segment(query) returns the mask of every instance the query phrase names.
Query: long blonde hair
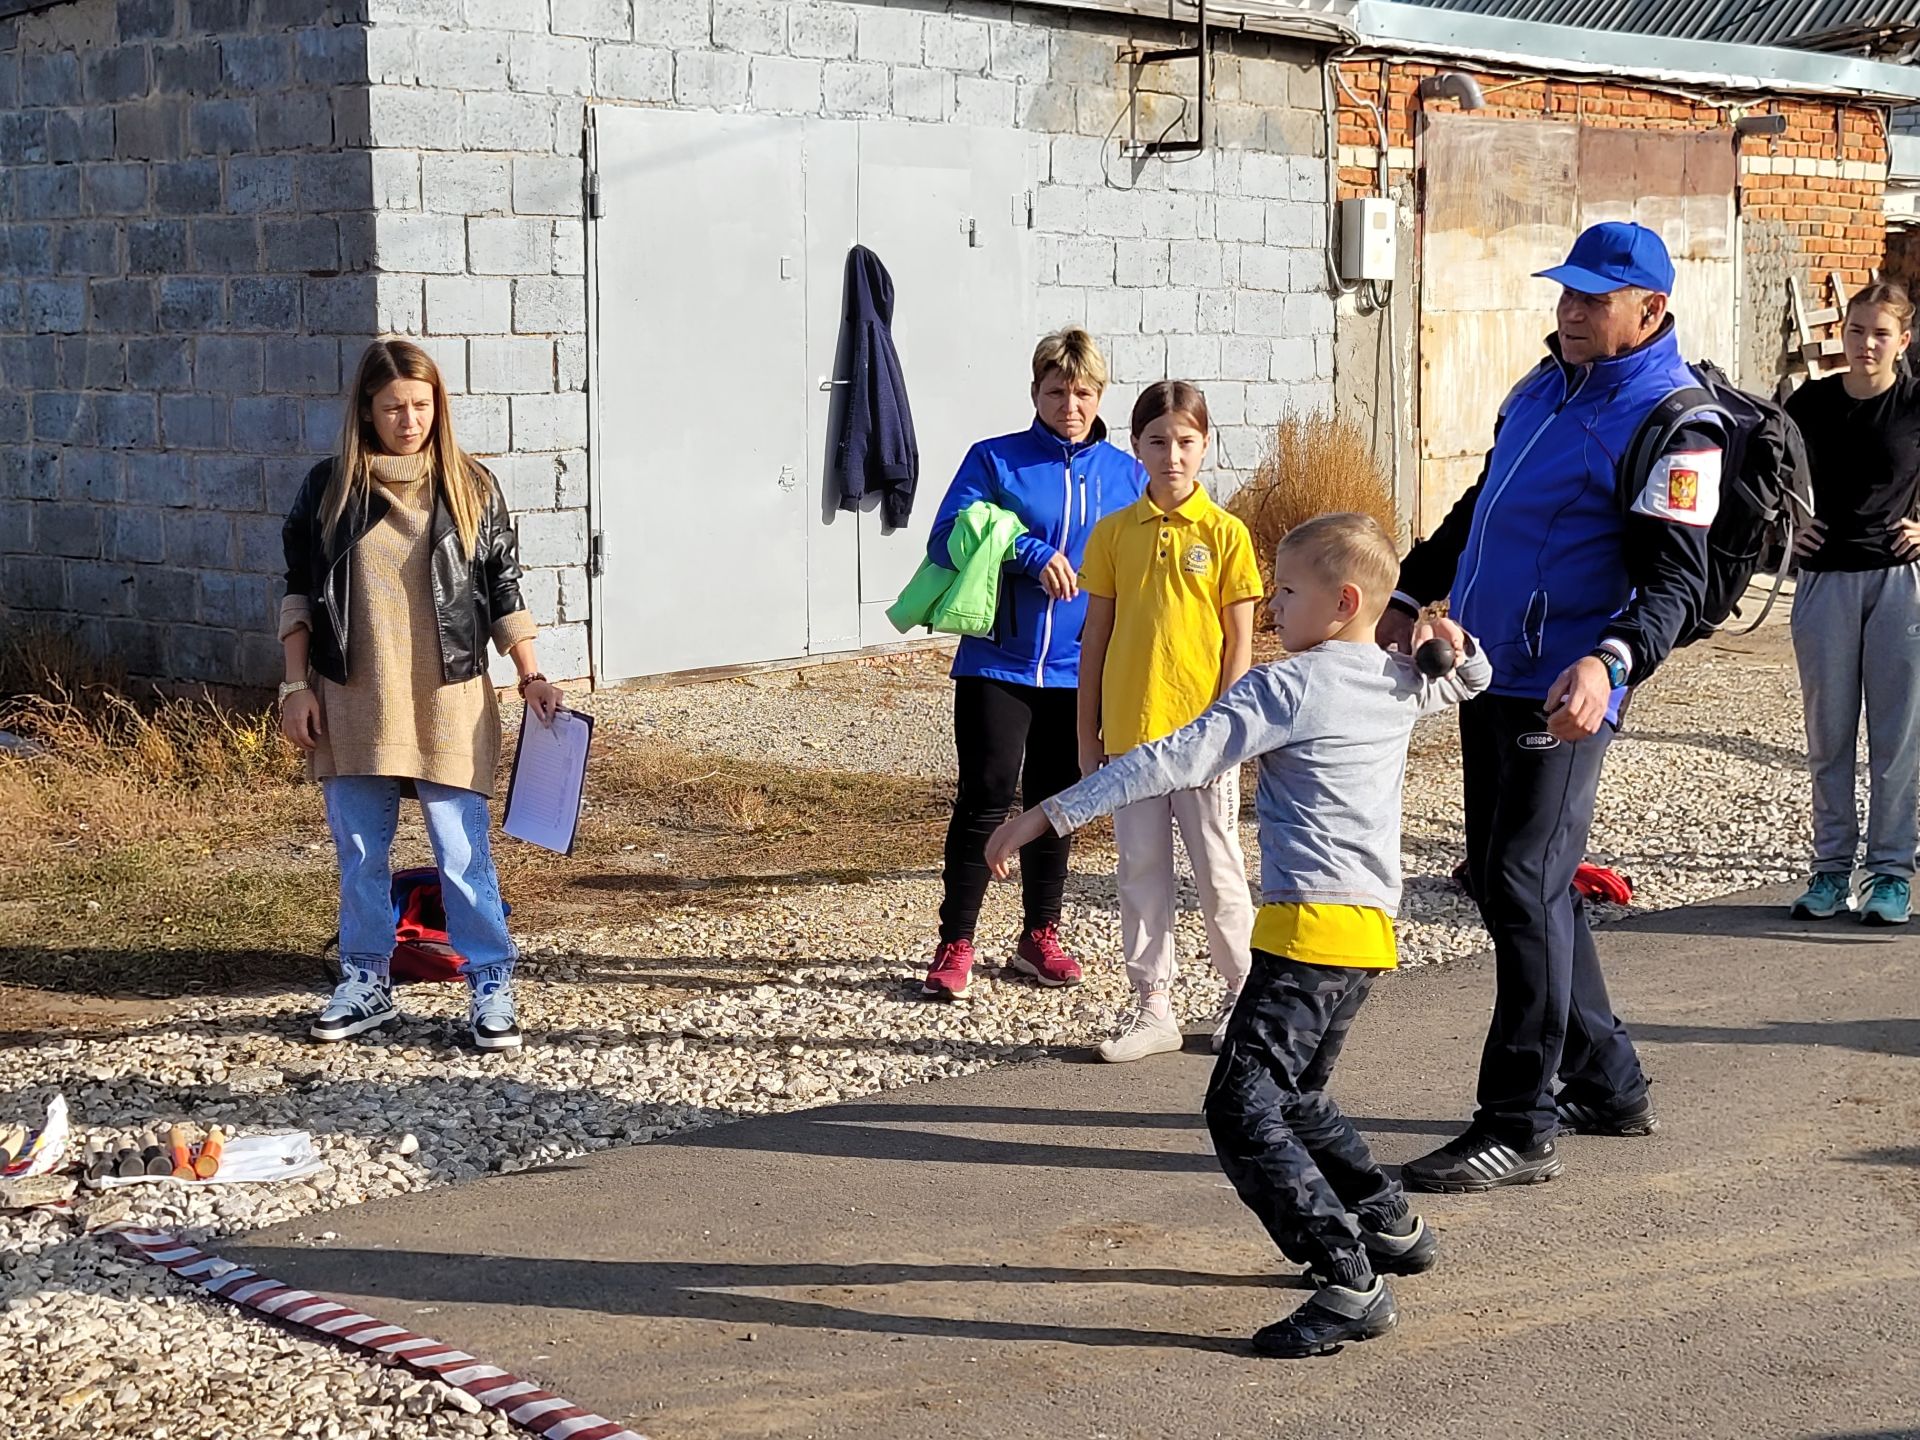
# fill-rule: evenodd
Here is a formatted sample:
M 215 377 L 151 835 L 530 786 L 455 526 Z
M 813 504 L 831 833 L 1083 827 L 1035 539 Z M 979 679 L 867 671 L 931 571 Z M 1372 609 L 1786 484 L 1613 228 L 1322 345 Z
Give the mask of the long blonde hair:
M 330 536 L 336 531 L 352 502 L 364 503 L 372 491 L 372 458 L 382 453 L 372 419 L 371 401 L 383 388 L 397 380 L 423 381 L 433 387 L 434 417 L 426 451 L 431 457 L 435 483 L 447 506 L 468 556 L 474 551 L 481 516 L 488 502 L 488 485 L 483 473 L 455 442 L 446 388 L 439 367 L 428 353 L 408 340 L 392 339 L 372 342 L 363 354 L 346 396 L 339 458 L 322 503 L 323 526 Z

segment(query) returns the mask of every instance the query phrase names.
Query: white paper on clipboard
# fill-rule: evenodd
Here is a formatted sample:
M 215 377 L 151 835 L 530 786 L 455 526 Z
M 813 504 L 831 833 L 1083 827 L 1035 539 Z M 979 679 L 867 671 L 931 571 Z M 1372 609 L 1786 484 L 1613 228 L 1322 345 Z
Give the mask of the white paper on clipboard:
M 502 828 L 510 836 L 565 854 L 571 852 L 581 810 L 587 761 L 593 723 L 592 717 L 563 709 L 557 712 L 551 725 L 543 725 L 530 710 L 523 717 Z

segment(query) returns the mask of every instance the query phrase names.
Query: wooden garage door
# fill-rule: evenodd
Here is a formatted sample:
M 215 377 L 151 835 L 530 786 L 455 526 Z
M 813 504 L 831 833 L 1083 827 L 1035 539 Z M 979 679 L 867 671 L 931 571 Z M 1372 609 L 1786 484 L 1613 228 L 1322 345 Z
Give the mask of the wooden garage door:
M 1557 288 L 1532 274 L 1561 262 L 1581 229 L 1606 220 L 1634 220 L 1661 233 L 1676 263 L 1674 307 L 1684 354 L 1734 366 L 1736 305 L 1735 147 L 1731 130 L 1678 133 L 1634 132 L 1560 123 L 1445 115 L 1432 117 L 1422 140 L 1420 403 L 1421 465 L 1416 529 L 1429 534 L 1478 474 L 1500 403 L 1513 384 L 1542 357 L 1542 339 L 1552 331 Z

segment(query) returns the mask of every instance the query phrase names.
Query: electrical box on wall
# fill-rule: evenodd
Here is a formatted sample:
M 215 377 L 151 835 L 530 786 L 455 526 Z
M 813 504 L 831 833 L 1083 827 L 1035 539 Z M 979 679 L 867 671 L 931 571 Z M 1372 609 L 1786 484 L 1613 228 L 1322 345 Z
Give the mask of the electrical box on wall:
M 1340 276 L 1346 282 L 1380 281 L 1390 283 L 1396 276 L 1396 205 L 1392 200 L 1370 197 L 1358 197 L 1340 201 Z

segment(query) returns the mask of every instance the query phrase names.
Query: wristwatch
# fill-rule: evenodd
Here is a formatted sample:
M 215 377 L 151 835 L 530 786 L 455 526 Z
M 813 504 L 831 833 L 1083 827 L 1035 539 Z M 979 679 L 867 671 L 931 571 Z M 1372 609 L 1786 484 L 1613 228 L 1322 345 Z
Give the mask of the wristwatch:
M 277 702 L 283 705 L 290 695 L 310 689 L 309 684 L 306 680 L 283 681 L 278 688 Z
M 1591 652 L 1592 657 L 1600 661 L 1606 669 L 1610 687 L 1617 690 L 1626 686 L 1629 678 L 1628 668 L 1617 654 L 1607 648 L 1600 648 Z

